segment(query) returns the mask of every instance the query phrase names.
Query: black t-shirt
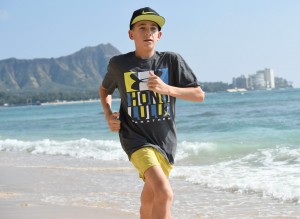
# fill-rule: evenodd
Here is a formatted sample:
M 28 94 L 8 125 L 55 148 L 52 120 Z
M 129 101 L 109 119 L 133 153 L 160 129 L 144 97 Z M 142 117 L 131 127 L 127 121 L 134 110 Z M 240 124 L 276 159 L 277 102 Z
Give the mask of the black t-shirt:
M 107 73 L 101 85 L 107 90 L 108 94 L 112 94 L 117 87 L 121 97 L 120 112 L 121 128 L 119 132 L 120 141 L 123 148 L 130 160 L 131 154 L 137 150 L 144 147 L 151 146 L 155 148 L 163 154 L 172 165 L 173 165 L 177 144 L 175 121 L 175 104 L 176 98 L 166 95 L 162 95 L 148 90 L 147 85 L 147 81 L 150 71 L 161 78 L 166 84 L 178 87 L 195 87 L 199 86 L 197 79 L 191 69 L 179 54 L 168 52 L 156 52 L 150 59 L 141 59 L 136 57 L 134 52 L 112 57 L 109 63 Z

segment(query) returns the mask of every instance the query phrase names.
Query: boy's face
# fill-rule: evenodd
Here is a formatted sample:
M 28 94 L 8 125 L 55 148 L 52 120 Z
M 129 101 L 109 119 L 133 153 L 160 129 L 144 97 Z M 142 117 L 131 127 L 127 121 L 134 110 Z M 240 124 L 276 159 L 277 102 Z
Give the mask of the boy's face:
M 140 21 L 136 23 L 135 23 L 132 29 L 133 30 L 129 30 L 129 35 L 130 39 L 134 40 L 135 42 L 136 49 L 146 49 L 144 50 L 154 49 L 157 42 L 161 37 L 162 33 L 159 31 L 158 26 L 155 22 L 149 21 Z

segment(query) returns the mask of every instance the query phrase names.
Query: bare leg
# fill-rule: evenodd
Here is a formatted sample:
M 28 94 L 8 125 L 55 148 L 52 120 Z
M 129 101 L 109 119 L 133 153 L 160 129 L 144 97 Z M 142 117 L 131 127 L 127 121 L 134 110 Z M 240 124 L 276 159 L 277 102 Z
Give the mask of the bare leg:
M 145 172 L 145 183 L 144 188 L 142 194 L 142 203 L 143 205 L 143 200 L 148 203 L 153 199 L 152 212 L 152 219 L 171 219 L 171 207 L 173 199 L 173 192 L 168 179 L 165 175 L 163 171 L 160 166 L 154 166 L 150 168 Z M 151 208 L 151 204 L 148 204 L 148 209 Z M 146 216 L 145 219 L 149 219 Z M 143 209 L 143 206 L 140 208 Z M 150 215 L 148 212 L 148 216 Z
M 152 219 L 152 213 L 154 197 L 153 191 L 149 183 L 145 182 L 143 190 L 141 196 L 141 204 L 140 213 L 141 219 Z

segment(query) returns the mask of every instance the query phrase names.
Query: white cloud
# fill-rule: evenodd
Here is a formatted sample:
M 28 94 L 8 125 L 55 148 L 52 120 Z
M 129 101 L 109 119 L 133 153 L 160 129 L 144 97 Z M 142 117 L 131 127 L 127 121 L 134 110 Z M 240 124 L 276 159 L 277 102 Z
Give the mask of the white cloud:
M 4 9 L 0 9 L 0 21 L 5 20 L 9 17 L 9 13 L 5 10 Z

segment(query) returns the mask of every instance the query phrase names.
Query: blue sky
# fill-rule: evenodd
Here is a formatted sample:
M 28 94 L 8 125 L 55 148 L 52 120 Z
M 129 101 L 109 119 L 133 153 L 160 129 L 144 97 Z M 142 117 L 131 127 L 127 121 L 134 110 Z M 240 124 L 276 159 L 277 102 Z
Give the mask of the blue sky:
M 190 0 L 183 1 L 157 0 L 44 0 L 0 0 L 0 60 L 12 57 L 20 59 L 45 58 L 58 57 L 71 54 L 86 46 L 94 46 L 104 43 L 110 43 L 123 53 L 134 50 L 134 44 L 128 37 L 129 21 L 134 10 L 142 7 L 149 6 L 153 8 L 166 18 L 166 24 L 162 30 L 163 36 L 157 47 L 158 51 L 171 51 L 180 53 L 192 68 L 200 81 L 210 82 L 221 81 L 231 83 L 232 77 L 253 74 L 258 70 L 266 68 L 273 68 L 276 76 L 285 78 L 294 82 L 294 87 L 300 87 L 300 1 L 296 0 Z

